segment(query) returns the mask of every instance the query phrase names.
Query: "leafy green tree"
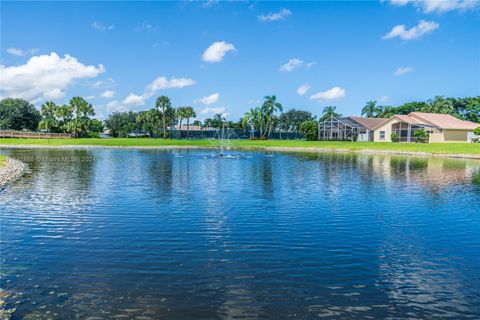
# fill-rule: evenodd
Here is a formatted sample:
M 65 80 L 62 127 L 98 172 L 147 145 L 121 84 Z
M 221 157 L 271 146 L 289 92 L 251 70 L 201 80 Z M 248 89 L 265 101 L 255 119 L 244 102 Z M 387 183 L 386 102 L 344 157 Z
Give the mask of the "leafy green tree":
M 309 120 L 304 122 L 303 122 L 300 127 L 300 132 L 304 134 L 305 139 L 310 141 L 317 140 L 318 138 L 318 122 L 314 120 Z
M 137 113 L 131 111 L 127 112 L 116 112 L 109 115 L 105 121 L 105 127 L 110 130 L 110 134 L 114 137 L 127 137 L 130 132 L 134 131 L 138 128 L 137 125 Z
M 91 121 L 88 129 L 89 135 L 93 137 L 93 136 L 98 137 L 98 135 L 104 131 L 104 125 L 102 121 L 98 119 L 92 119 Z
M 32 131 L 37 129 L 40 121 L 41 121 L 41 116 L 38 110 L 32 104 L 27 101 L 22 99 L 7 98 L 0 101 L 0 129 L 19 130 L 28 130 Z
M 380 112 L 380 111 L 376 104 L 378 102 L 374 101 L 368 101 L 362 109 L 361 113 L 362 117 L 363 115 L 370 118 L 375 117 L 377 117 Z
M 46 101 L 41 107 L 41 111 L 42 119 L 39 123 L 39 129 L 44 129 L 48 132 L 52 132 L 57 130 L 58 129 L 60 124 L 56 117 L 57 109 L 58 107 L 54 102 L 50 101 Z
M 290 132 L 299 132 L 301 124 L 306 121 L 315 119 L 314 118 L 311 113 L 312 112 L 307 111 L 294 109 L 291 109 L 286 112 L 281 114 L 279 117 L 279 128 L 285 131 Z

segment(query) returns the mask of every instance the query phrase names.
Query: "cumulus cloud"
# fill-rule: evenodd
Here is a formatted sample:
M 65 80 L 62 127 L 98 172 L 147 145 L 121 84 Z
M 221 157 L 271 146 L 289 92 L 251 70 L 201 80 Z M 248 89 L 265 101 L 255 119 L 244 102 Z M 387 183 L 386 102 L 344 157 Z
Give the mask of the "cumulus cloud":
M 140 94 L 131 93 L 120 102 L 116 100 L 111 102 L 107 104 L 107 108 L 114 110 L 128 110 L 128 107 L 139 106 L 145 105 L 146 101 L 157 93 L 158 91 L 168 89 L 178 89 L 193 85 L 197 82 L 195 80 L 187 78 L 178 78 L 172 77 L 169 79 L 163 76 L 158 77 L 145 87 L 144 93 Z
M 305 95 L 310 88 L 310 85 L 306 84 L 299 86 L 296 91 L 298 95 L 302 96 Z
M 208 96 L 203 97 L 194 101 L 194 102 L 199 103 L 201 103 L 205 105 L 209 105 L 218 102 L 219 98 L 220 97 L 218 92 L 216 93 L 214 93 Z
M 181 88 L 194 85 L 196 82 L 195 80 L 187 78 L 177 78 L 173 77 L 169 79 L 165 77 L 161 76 L 162 77 L 157 77 L 154 81 L 147 86 L 147 90 L 150 92 L 154 92 L 160 90 L 174 88 Z
M 346 96 L 346 90 L 340 87 L 336 86 L 328 90 L 322 92 L 318 92 L 310 96 L 310 99 L 315 100 L 327 100 L 325 101 L 336 100 L 342 98 Z
M 270 22 L 274 21 L 283 20 L 285 19 L 293 13 L 289 10 L 284 8 L 277 12 L 271 12 L 265 15 L 262 15 L 258 16 L 258 19 L 262 22 Z
M 404 75 L 413 71 L 413 68 L 411 67 L 400 67 L 393 73 L 397 76 L 399 76 Z
M 114 29 L 115 26 L 113 25 L 105 25 L 103 22 L 99 21 L 94 21 L 91 25 L 91 27 L 99 31 L 104 32 L 110 31 Z
M 409 4 L 411 4 L 421 10 L 425 13 L 439 13 L 439 14 L 451 11 L 465 11 L 474 9 L 480 7 L 480 2 L 476 0 L 391 0 L 390 3 L 396 6 L 403 6 Z
M 226 108 L 224 107 L 204 107 L 200 112 L 200 114 L 204 115 L 209 114 L 216 114 L 220 113 L 221 114 L 225 114 Z
M 92 65 L 85 65 L 81 63 L 75 58 L 67 54 L 63 58 L 54 52 L 49 55 L 32 56 L 24 65 L 6 67 L 0 64 L 0 91 L 3 96 L 16 97 L 23 98 L 28 100 L 45 99 L 54 99 L 63 97 L 67 88 L 76 80 L 87 78 L 94 78 L 105 71 L 104 66 L 100 64 L 97 67 Z
M 398 25 L 394 26 L 390 32 L 383 36 L 383 39 L 390 39 L 398 37 L 404 40 L 411 40 L 420 38 L 430 33 L 439 28 L 439 24 L 433 21 L 429 21 L 421 20 L 418 25 L 411 28 L 407 29 L 405 25 Z
M 103 98 L 110 98 L 114 97 L 115 93 L 115 91 L 111 90 L 107 90 L 102 93 L 99 95 Z
M 314 64 L 316 63 L 314 62 L 306 63 L 302 60 L 298 58 L 292 58 L 286 63 L 280 66 L 279 70 L 283 72 L 290 72 L 298 68 L 304 67 L 309 68 Z
M 215 42 L 208 47 L 204 52 L 202 56 L 203 61 L 208 62 L 219 62 L 223 60 L 225 55 L 230 51 L 235 51 L 236 49 L 234 45 L 230 43 L 224 42 L 226 41 L 218 41 L 220 42 Z
M 6 48 L 6 52 L 12 54 L 12 55 L 21 56 L 32 55 L 39 51 L 38 50 L 37 48 L 27 49 L 29 50 L 23 50 L 18 48 L 14 48 L 12 47 L 7 49 Z
M 143 105 L 145 104 L 145 100 L 150 96 L 144 94 L 142 95 L 138 95 L 131 93 L 122 101 L 122 103 L 123 105 L 128 106 L 136 106 Z

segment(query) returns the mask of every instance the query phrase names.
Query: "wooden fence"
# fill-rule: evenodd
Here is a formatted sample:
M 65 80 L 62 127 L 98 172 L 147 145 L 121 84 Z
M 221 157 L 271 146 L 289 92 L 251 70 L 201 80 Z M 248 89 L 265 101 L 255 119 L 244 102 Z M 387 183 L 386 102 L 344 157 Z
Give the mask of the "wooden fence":
M 32 132 L 16 131 L 12 130 L 0 130 L 0 138 L 19 138 L 40 139 L 40 138 L 45 139 L 58 138 L 62 139 L 73 138 L 73 134 L 69 133 L 54 133 Z

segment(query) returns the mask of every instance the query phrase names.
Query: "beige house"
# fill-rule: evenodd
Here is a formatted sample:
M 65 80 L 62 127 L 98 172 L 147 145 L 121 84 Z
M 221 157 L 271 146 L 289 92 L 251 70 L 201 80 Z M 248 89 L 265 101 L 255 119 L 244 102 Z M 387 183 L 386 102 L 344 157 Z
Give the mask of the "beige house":
M 465 142 L 469 141 L 469 136 L 480 125 L 472 122 L 461 120 L 450 115 L 430 113 L 413 112 L 407 115 L 395 115 L 389 118 L 338 117 L 333 116 L 319 123 L 318 130 L 318 140 L 335 140 L 358 141 L 392 142 L 391 137 L 392 133 L 396 133 L 400 142 L 416 142 L 413 133 L 417 130 L 426 130 L 429 134 L 429 142 L 433 143 L 454 142 Z
M 468 142 L 468 134 L 480 126 L 480 125 L 469 121 L 464 121 L 447 114 L 424 113 L 418 112 L 413 112 L 407 115 L 395 115 L 379 124 L 373 129 L 374 133 L 373 141 L 380 142 L 391 142 L 391 134 L 395 132 L 399 138 L 400 142 L 414 142 L 413 132 L 417 130 L 423 129 L 430 133 L 429 143 L 454 142 Z

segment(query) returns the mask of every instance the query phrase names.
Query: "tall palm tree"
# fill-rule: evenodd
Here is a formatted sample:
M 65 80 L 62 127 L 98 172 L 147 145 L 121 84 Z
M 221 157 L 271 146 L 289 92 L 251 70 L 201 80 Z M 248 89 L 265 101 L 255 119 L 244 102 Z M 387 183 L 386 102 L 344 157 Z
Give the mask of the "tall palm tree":
M 263 137 L 269 136 L 272 130 L 274 121 L 273 122 L 275 112 L 282 112 L 283 108 L 282 104 L 276 101 L 276 97 L 277 96 L 274 95 L 270 96 L 265 96 L 264 98 L 265 100 L 261 108 L 265 122 L 265 130 L 263 134 Z
M 163 139 L 166 139 L 167 131 L 167 114 L 171 108 L 171 104 L 170 99 L 166 96 L 161 96 L 157 98 L 155 107 L 161 112 L 162 116 L 163 135 Z
M 379 111 L 379 110 L 376 104 L 378 102 L 374 101 L 368 101 L 364 107 L 362 108 L 361 115 L 365 115 L 365 116 L 370 118 L 373 117 L 378 117 Z
M 196 114 L 194 110 L 191 106 L 187 106 L 186 108 L 185 106 L 185 111 L 184 116 L 187 120 L 187 138 L 189 138 L 189 132 L 190 118 L 195 118 L 196 116 Z
M 59 123 L 55 116 L 57 111 L 58 106 L 53 102 L 51 101 L 46 101 L 41 107 L 41 114 L 43 118 L 40 122 L 39 124 L 39 128 L 48 130 L 46 132 L 50 132 L 54 129 L 58 127 Z

